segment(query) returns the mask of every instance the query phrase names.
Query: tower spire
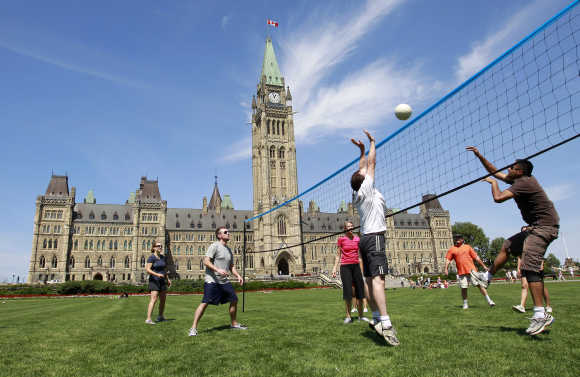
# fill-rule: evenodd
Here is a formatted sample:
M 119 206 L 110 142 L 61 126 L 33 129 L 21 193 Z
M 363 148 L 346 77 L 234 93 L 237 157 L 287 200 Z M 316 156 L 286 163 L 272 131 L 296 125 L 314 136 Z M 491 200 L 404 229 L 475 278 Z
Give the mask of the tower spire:
M 262 66 L 261 77 L 265 78 L 266 84 L 282 86 L 284 85 L 282 76 L 280 72 L 278 64 L 274 50 L 272 40 L 268 35 L 266 42 L 263 62 Z

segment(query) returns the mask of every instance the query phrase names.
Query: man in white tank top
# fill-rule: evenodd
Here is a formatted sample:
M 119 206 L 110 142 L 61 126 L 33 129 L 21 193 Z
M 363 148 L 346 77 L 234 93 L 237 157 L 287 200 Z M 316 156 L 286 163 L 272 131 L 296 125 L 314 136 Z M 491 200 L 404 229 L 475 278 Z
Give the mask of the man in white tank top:
M 375 139 L 368 131 L 363 130 L 370 142 L 368 161 L 365 155 L 365 147 L 363 141 L 351 139 L 352 143 L 360 149 L 359 169 L 351 176 L 351 187 L 354 192 L 354 203 L 360 215 L 360 238 L 359 249 L 363 262 L 363 272 L 368 288 L 368 299 L 373 312 L 373 321 L 371 325 L 376 332 L 385 339 L 389 345 L 396 346 L 400 344 L 386 308 L 385 283 L 385 277 L 388 268 L 387 264 L 384 233 L 386 229 L 385 214 L 386 207 L 384 197 L 375 187 L 374 183 L 376 160 Z

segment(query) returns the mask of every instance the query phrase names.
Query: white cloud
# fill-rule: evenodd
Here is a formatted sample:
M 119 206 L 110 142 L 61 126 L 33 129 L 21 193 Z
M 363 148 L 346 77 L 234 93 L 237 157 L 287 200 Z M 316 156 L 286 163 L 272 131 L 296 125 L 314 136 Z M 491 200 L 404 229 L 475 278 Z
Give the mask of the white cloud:
M 239 140 L 231 145 L 225 152 L 224 156 L 219 161 L 225 162 L 229 162 L 243 160 L 248 160 L 251 156 L 251 137 L 246 137 L 246 138 Z
M 503 25 L 499 24 L 499 30 L 489 36 L 483 41 L 474 43 L 470 52 L 463 56 L 459 57 L 455 71 L 455 75 L 458 82 L 463 82 L 483 68 L 524 37 L 531 32 L 534 25 L 539 25 L 542 20 L 549 14 L 554 13 L 550 10 L 546 10 L 550 6 L 549 2 L 542 0 L 536 0 L 508 19 Z
M 221 20 L 221 26 L 224 31 L 227 25 L 228 25 L 231 20 L 232 16 L 230 15 L 225 15 L 227 16 L 223 16 Z
M 561 184 L 553 186 L 547 187 L 546 186 L 545 190 L 549 198 L 554 202 L 562 201 L 570 198 L 575 195 L 575 188 L 573 184 Z

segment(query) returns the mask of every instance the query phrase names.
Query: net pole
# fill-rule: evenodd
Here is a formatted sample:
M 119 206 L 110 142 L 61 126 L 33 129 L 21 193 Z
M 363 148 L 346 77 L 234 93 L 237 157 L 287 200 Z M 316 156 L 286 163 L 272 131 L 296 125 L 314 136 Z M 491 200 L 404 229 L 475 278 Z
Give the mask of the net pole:
M 246 273 L 246 225 L 247 224 L 243 223 L 243 250 L 242 255 L 243 253 L 242 270 L 242 277 L 243 281 L 242 288 L 242 312 L 245 312 L 245 294 L 246 276 L 245 271 Z

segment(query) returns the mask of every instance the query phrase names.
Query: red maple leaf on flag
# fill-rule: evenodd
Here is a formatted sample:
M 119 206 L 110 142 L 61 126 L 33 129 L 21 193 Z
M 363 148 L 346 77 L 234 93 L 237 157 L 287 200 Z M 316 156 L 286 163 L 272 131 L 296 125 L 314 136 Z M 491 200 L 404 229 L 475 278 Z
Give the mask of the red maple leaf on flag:
M 271 25 L 277 28 L 279 24 L 277 21 L 272 20 L 268 19 L 267 22 L 268 25 Z

